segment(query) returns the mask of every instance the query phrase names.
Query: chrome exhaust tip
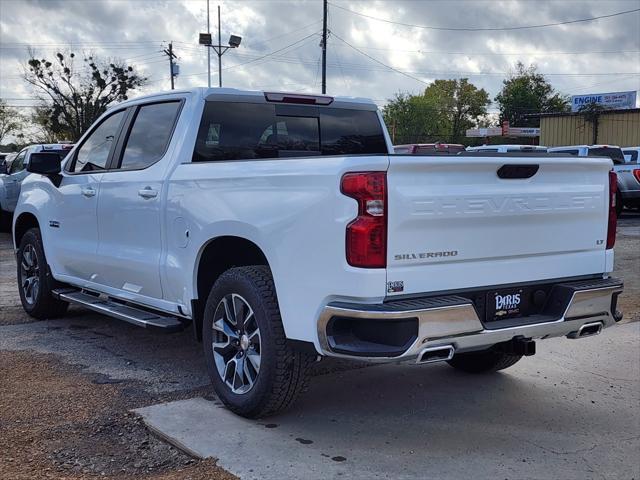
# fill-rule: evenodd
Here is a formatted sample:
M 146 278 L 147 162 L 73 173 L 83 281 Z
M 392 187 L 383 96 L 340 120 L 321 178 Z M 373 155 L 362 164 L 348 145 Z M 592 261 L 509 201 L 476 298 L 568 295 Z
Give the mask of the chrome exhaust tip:
M 451 345 L 447 345 L 445 346 L 429 347 L 424 349 L 420 352 L 416 361 L 417 364 L 423 364 L 432 363 L 451 360 L 453 357 L 455 352 L 455 348 Z
M 583 325 L 575 332 L 571 332 L 567 337 L 573 339 L 583 338 L 600 334 L 603 328 L 603 322 L 593 322 L 591 323 L 587 323 Z

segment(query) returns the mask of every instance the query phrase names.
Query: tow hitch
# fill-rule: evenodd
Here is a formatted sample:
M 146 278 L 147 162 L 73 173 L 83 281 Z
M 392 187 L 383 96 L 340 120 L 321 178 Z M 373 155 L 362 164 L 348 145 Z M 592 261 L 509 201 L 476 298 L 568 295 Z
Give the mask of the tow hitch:
M 507 354 L 512 355 L 533 356 L 536 352 L 536 345 L 534 340 L 520 336 L 518 336 L 507 342 L 501 343 L 494 346 L 494 350 Z

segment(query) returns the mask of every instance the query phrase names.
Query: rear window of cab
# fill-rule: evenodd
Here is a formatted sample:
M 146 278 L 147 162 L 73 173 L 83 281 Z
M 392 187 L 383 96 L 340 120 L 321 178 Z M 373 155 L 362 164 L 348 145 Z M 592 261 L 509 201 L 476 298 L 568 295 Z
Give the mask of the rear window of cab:
M 207 101 L 199 129 L 192 162 L 264 159 L 327 155 L 388 154 L 384 135 L 378 115 L 375 111 L 313 106 Z

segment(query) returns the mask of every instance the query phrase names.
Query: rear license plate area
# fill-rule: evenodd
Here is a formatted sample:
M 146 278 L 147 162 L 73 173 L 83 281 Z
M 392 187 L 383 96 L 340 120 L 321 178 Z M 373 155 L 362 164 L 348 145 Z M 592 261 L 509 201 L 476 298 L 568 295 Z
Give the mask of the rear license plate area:
M 486 296 L 486 322 L 493 322 L 518 317 L 523 317 L 531 314 L 530 293 L 528 289 L 520 287 L 518 288 L 504 289 L 489 291 Z

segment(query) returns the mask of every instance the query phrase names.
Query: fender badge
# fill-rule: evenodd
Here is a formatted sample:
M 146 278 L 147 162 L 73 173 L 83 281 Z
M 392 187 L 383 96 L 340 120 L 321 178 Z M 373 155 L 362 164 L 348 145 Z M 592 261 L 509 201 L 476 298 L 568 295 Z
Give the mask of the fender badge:
M 49 221 L 49 226 L 53 228 L 60 228 L 60 224 L 59 221 Z
M 401 292 L 404 290 L 404 286 L 403 281 L 391 281 L 387 282 L 387 293 L 396 293 Z

